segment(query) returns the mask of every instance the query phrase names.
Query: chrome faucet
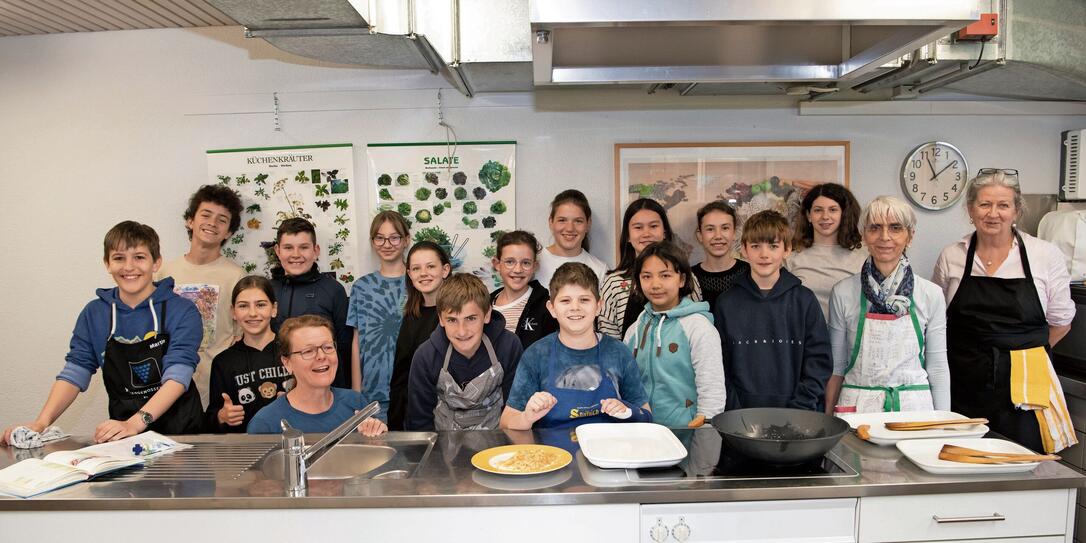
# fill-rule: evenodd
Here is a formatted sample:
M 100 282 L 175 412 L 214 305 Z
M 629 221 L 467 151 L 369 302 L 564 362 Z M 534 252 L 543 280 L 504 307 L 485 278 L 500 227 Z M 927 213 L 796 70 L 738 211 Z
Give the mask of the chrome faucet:
M 380 408 L 378 402 L 373 402 L 365 407 L 339 426 L 328 433 L 313 445 L 306 447 L 303 433 L 299 430 L 292 427 L 286 419 L 281 419 L 282 437 L 282 448 L 284 452 L 284 479 L 288 493 L 293 496 L 298 495 L 304 495 L 307 487 L 307 467 L 314 464 L 333 447 L 353 432 L 362 421 L 376 414 Z

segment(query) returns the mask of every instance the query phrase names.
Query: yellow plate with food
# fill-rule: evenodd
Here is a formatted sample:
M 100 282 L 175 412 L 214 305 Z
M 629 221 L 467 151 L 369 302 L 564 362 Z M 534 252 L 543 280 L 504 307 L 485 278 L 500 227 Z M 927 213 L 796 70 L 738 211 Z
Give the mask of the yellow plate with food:
M 475 467 L 486 472 L 505 475 L 536 475 L 550 472 L 563 468 L 572 462 L 572 455 L 563 449 L 546 445 L 525 444 L 521 445 L 511 445 L 495 447 L 478 452 L 472 457 L 471 462 Z

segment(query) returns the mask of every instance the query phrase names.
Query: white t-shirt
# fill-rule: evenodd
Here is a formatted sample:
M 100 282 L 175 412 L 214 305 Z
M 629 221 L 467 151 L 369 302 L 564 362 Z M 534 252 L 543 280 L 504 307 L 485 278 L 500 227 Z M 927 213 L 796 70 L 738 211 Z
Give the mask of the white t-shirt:
M 579 255 L 571 257 L 566 257 L 554 255 L 546 247 L 539 253 L 539 268 L 534 277 L 540 282 L 542 286 L 549 289 L 549 285 L 555 271 L 563 264 L 569 262 L 579 262 L 587 265 L 595 272 L 601 285 L 607 270 L 607 264 L 587 251 L 582 250 Z

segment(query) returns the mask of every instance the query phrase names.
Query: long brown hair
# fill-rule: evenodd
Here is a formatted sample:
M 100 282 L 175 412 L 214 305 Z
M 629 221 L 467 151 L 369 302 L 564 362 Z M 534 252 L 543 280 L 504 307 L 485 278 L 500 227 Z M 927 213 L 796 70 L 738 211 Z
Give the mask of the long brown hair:
M 829 198 L 837 203 L 841 209 L 841 218 L 837 233 L 837 244 L 846 249 L 853 250 L 860 248 L 862 244 L 862 236 L 859 230 L 859 217 L 862 210 L 854 195 L 844 186 L 834 183 L 825 183 L 816 186 L 808 191 L 803 200 L 801 211 L 796 218 L 794 229 L 792 246 L 795 251 L 810 247 L 813 243 L 814 238 L 813 227 L 807 218 L 815 200 L 819 197 Z
M 404 309 L 404 316 L 420 317 L 424 301 L 423 294 L 415 288 L 410 278 L 409 274 L 405 274 L 404 279 L 406 283 L 406 299 Z M 416 243 L 412 246 L 407 255 L 406 261 L 408 270 L 410 270 L 411 257 L 418 251 L 428 250 L 437 254 L 442 264 L 451 266 L 450 260 L 447 254 L 440 246 L 433 242 L 428 240 L 424 240 Z

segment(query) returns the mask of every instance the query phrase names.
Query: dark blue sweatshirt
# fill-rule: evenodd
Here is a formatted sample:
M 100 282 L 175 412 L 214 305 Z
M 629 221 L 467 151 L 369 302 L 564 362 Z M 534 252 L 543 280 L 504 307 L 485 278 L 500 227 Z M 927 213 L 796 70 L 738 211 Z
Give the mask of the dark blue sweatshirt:
M 273 267 L 271 281 L 277 297 L 278 312 L 272 323 L 272 330 L 277 333 L 283 322 L 288 318 L 305 315 L 316 315 L 329 319 L 335 330 L 334 338 L 340 358 L 340 364 L 333 386 L 343 388 L 351 388 L 351 371 L 350 356 L 353 340 L 353 329 L 346 325 L 348 306 L 348 298 L 345 290 L 335 278 L 335 274 L 330 272 L 321 273 L 316 262 L 309 271 L 297 276 L 286 275 L 282 267 Z
M 763 293 L 754 282 L 749 272 L 738 278 L 735 286 L 718 297 L 714 310 L 715 322 L 721 337 L 727 388 L 726 410 L 756 407 L 787 407 L 819 411 L 824 404 L 825 386 L 832 372 L 831 350 L 827 326 L 818 302 L 812 291 L 802 285 L 799 279 L 783 268 L 778 281 L 769 292 Z
M 409 431 L 434 431 L 434 409 L 437 403 L 437 380 L 444 361 L 444 357 L 450 344 L 443 327 L 439 325 L 430 336 L 415 352 L 411 364 L 408 386 L 408 402 L 405 429 Z M 491 321 L 484 325 L 483 333 L 490 339 L 497 358 L 503 369 L 502 388 L 503 404 L 507 399 L 523 349 L 517 336 L 505 329 L 505 319 L 498 311 L 491 311 Z M 454 349 L 447 369 L 456 382 L 462 386 L 487 370 L 491 363 L 485 346 L 480 345 L 470 360 Z

